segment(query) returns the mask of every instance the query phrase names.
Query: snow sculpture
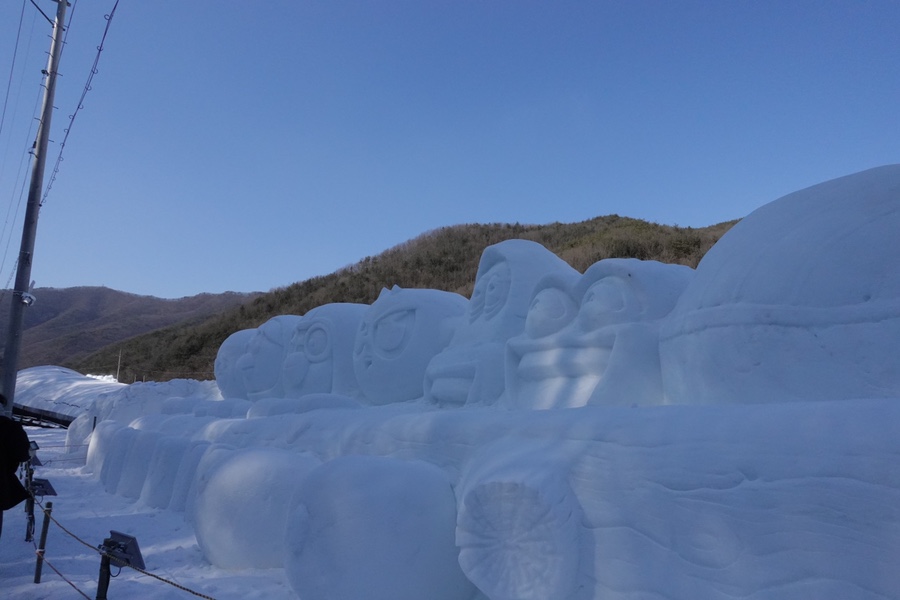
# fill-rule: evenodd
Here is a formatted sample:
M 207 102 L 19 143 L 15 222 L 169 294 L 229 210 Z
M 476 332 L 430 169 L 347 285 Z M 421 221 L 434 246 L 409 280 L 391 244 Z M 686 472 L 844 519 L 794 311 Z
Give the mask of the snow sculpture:
M 353 348 L 356 334 L 365 312 L 369 309 L 369 305 L 346 303 L 332 303 L 313 308 L 305 314 L 295 327 L 290 343 L 290 350 L 283 363 L 283 377 L 285 397 L 296 398 L 313 393 L 334 393 L 349 396 L 359 395 L 353 368 Z
M 900 236 L 900 165 L 889 165 L 829 181 L 785 196 L 756 210 L 731 229 L 701 260 L 696 276 L 661 329 L 661 355 L 666 393 L 678 403 L 745 403 L 844 399 L 864 397 L 895 397 L 900 395 L 900 373 L 895 354 L 883 350 L 900 340 Z
M 281 315 L 269 319 L 258 328 L 248 343 L 247 352 L 238 359 L 237 363 L 247 394 L 247 398 L 252 401 L 268 397 L 284 397 L 282 377 L 282 369 L 290 341 L 302 317 L 291 315 Z
M 383 289 L 379 297 L 366 312 L 356 336 L 353 363 L 357 381 L 366 400 L 371 404 L 380 405 L 422 398 L 424 373 L 429 361 L 448 345 L 456 323 L 466 310 L 467 300 L 458 294 L 428 289 L 404 289 L 394 286 L 391 290 Z
M 625 405 L 659 404 L 664 401 L 658 351 L 660 319 L 670 312 L 695 272 L 689 267 L 632 259 L 605 259 L 593 264 L 575 284 L 572 278 L 553 277 L 545 279 L 538 285 L 528 314 L 524 333 L 510 340 L 507 349 L 506 376 L 508 389 L 505 401 L 510 407 L 536 409 L 576 407 L 588 404 Z
M 509 240 L 487 247 L 481 257 L 472 297 L 465 318 L 461 320 L 447 349 L 436 356 L 428 366 L 425 379 L 425 398 L 441 406 L 459 406 L 467 404 L 493 404 L 504 391 L 504 356 L 506 342 L 523 331 L 533 291 L 540 278 L 553 274 L 563 277 L 577 275 L 577 271 L 541 245 L 527 240 Z
M 233 333 L 223 341 L 218 350 L 214 366 L 215 381 L 224 398 L 230 398 L 247 399 L 247 392 L 241 372 L 237 368 L 237 362 L 247 351 L 250 340 L 256 335 L 256 329 L 245 329 Z
M 315 393 L 305 395 L 300 398 L 264 399 L 254 403 L 246 413 L 247 418 L 258 418 L 289 414 L 298 414 L 321 409 L 349 409 L 362 407 L 360 401 L 350 397 L 331 393 Z
M 197 494 L 194 521 L 196 537 L 205 557 L 213 564 L 221 568 L 283 568 L 285 550 L 284 535 L 290 501 L 299 482 L 313 469 L 320 464 L 318 460 L 295 452 L 266 448 L 254 448 L 236 452 L 224 460 L 213 469 L 204 487 Z
M 302 598 L 364 598 L 371 600 L 471 600 L 476 588 L 464 577 L 457 561 L 458 552 L 454 542 L 456 502 L 450 482 L 441 470 L 425 462 L 366 456 L 348 456 L 335 459 L 315 469 L 301 483 L 289 512 L 286 545 L 285 570 L 294 591 Z

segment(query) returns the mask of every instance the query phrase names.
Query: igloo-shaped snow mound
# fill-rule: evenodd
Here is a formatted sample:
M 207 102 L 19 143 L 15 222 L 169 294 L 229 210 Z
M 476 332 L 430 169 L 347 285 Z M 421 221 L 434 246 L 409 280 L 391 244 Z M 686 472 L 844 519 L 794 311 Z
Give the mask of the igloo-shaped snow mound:
M 900 394 L 900 372 L 893 350 L 900 333 L 900 165 L 889 165 L 828 181 L 777 199 L 750 214 L 723 236 L 702 260 L 692 281 L 661 328 L 660 349 L 664 387 L 670 403 L 733 403 L 847 399 L 861 397 L 895 397 Z

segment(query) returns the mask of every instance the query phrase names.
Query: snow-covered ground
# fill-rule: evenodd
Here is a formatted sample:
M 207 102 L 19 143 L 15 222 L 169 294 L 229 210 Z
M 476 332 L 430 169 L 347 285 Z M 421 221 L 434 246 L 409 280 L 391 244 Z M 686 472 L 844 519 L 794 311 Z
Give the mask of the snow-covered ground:
M 36 469 L 35 476 L 49 480 L 59 495 L 43 499 L 53 503 L 52 515 L 62 526 L 95 548 L 114 530 L 137 537 L 147 571 L 202 594 L 223 600 L 295 598 L 282 569 L 249 569 L 230 571 L 211 566 L 200 551 L 191 526 L 186 523 L 182 513 L 150 508 L 138 502 L 106 493 L 101 482 L 82 471 L 83 455 L 65 453 L 66 430 L 27 428 L 29 437 L 41 447 L 37 455 L 45 465 Z M 40 507 L 36 507 L 36 530 L 33 542 L 25 542 L 26 518 L 23 504 L 5 513 L 2 537 L 0 541 L 0 597 L 21 600 L 60 600 L 82 596 L 45 563 L 40 584 L 34 584 L 36 559 L 35 552 L 43 519 Z M 56 523 L 51 523 L 46 546 L 46 559 L 91 600 L 96 596 L 101 555 L 63 531 Z M 108 597 L 113 598 L 169 599 L 196 596 L 125 567 L 110 583 Z

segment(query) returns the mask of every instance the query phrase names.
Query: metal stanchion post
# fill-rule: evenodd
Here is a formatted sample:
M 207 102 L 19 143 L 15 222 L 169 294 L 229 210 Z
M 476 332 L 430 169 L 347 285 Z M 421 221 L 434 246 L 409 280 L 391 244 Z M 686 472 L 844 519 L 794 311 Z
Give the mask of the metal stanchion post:
M 37 560 L 35 570 L 34 583 L 40 583 L 41 577 L 44 553 L 46 544 L 50 521 L 50 515 L 52 511 L 53 503 L 48 501 L 44 512 L 44 516 L 37 554 Z

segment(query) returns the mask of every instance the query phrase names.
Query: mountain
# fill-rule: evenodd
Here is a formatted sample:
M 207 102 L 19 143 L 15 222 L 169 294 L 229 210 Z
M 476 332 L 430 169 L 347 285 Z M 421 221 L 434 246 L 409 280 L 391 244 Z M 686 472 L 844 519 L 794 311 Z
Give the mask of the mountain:
M 116 347 L 125 340 L 173 325 L 189 327 L 213 315 L 228 311 L 255 298 L 259 294 L 204 294 L 178 299 L 164 299 L 127 293 L 103 287 L 77 287 L 73 288 L 37 288 L 32 292 L 36 299 L 35 303 L 26 309 L 19 368 L 43 365 L 64 365 L 72 364 L 104 347 Z M 0 293 L 0 320 L 4 325 L 0 347 L 5 346 L 6 339 L 5 326 L 8 321 L 10 294 L 8 289 Z M 108 372 L 115 373 L 115 363 L 109 366 Z
M 138 380 L 164 381 L 175 378 L 214 379 L 214 359 L 222 342 L 235 331 L 257 327 L 273 316 L 284 314 L 302 315 L 313 307 L 332 302 L 373 303 L 383 287 L 428 288 L 456 292 L 467 297 L 471 295 L 479 260 L 485 247 L 507 239 L 520 238 L 540 243 L 580 271 L 603 258 L 629 257 L 696 266 L 704 254 L 736 221 L 698 228 L 662 225 L 615 215 L 611 215 L 571 224 L 554 223 L 546 225 L 498 224 L 468 224 L 446 227 L 432 231 L 328 275 L 316 277 L 268 292 L 202 319 L 183 321 L 102 349 L 92 354 L 74 356 L 59 363 L 84 373 L 114 374 L 121 358 L 120 381 L 128 383 Z

